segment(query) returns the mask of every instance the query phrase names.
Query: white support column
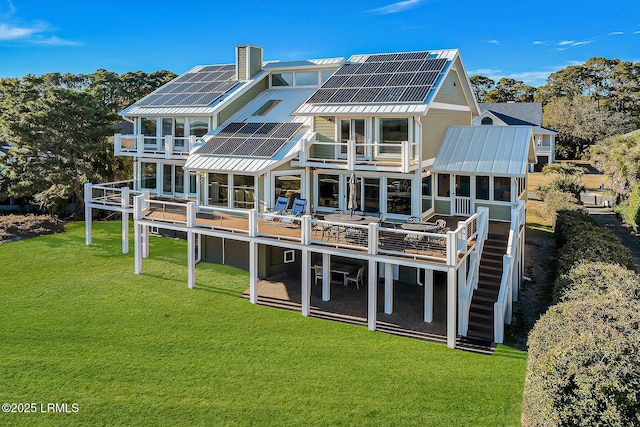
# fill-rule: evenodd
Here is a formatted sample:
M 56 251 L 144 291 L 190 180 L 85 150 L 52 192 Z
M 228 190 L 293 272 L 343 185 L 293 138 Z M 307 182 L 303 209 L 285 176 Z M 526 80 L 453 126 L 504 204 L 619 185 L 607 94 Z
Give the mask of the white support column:
M 302 247 L 302 271 L 301 278 L 302 316 L 309 316 L 310 312 L 311 283 L 310 277 L 311 259 L 311 253 L 306 247 Z
M 195 289 L 195 281 L 196 267 L 195 263 L 196 259 L 195 248 L 195 233 L 190 230 L 187 233 L 188 257 L 188 289 Z
M 393 310 L 393 296 L 394 292 L 393 269 L 393 264 L 387 262 L 384 264 L 385 272 L 385 306 L 384 310 L 385 314 L 392 314 Z
M 142 257 L 146 259 L 147 258 L 149 257 L 149 236 L 150 232 L 149 227 L 150 226 L 144 225 L 142 227 Z
M 89 205 L 92 197 L 92 185 L 89 183 L 84 183 L 84 192 L 85 214 L 85 241 L 86 245 L 91 245 L 92 241 L 92 209 Z
M 330 301 L 330 285 L 331 281 L 330 260 L 330 254 L 327 253 L 323 253 L 322 256 L 322 301 Z
M 134 223 L 134 247 L 135 269 L 135 274 L 142 274 L 142 258 L 143 260 L 142 251 L 142 226 L 135 222 Z
M 466 335 L 467 330 L 466 326 L 468 322 L 468 312 L 467 307 L 465 307 L 461 298 L 458 298 L 458 335 Z M 457 269 L 458 295 L 462 295 L 467 286 L 466 282 L 467 276 L 466 272 L 467 268 L 467 262 L 468 258 L 465 258 L 460 264 Z
M 368 329 L 372 331 L 376 331 L 377 315 L 377 262 L 373 259 L 369 259 L 368 266 Z
M 433 270 L 427 268 L 425 271 L 424 296 L 424 322 L 431 323 L 433 319 L 433 298 L 434 300 L 433 291 Z
M 250 284 L 250 301 L 253 305 L 258 303 L 258 292 L 257 288 L 258 282 L 258 243 L 254 241 L 249 241 L 249 262 Z
M 457 333 L 456 322 L 457 295 L 456 276 L 456 270 L 453 266 L 447 269 L 447 344 L 448 348 L 455 348 L 456 337 Z
M 121 190 L 121 197 L 122 219 L 122 253 L 126 255 L 129 251 L 129 215 L 127 211 L 130 196 L 128 187 L 123 187 Z

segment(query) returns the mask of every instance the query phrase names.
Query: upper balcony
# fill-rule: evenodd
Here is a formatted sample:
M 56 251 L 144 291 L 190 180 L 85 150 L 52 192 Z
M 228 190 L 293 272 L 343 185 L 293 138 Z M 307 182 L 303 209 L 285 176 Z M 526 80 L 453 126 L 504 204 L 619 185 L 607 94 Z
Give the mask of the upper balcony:
M 344 142 L 323 142 L 311 140 L 303 141 L 299 157 L 299 166 L 306 166 L 331 169 L 358 170 L 369 170 L 407 173 L 420 167 L 418 144 L 414 142 L 405 141 L 381 143 L 377 142 L 362 142 L 351 140 Z
M 140 134 L 135 135 L 117 134 L 114 137 L 114 151 L 115 155 L 169 159 L 186 159 L 190 152 L 196 143 L 197 137 L 193 135 L 186 137 L 176 137 L 171 135 L 161 136 L 148 136 Z

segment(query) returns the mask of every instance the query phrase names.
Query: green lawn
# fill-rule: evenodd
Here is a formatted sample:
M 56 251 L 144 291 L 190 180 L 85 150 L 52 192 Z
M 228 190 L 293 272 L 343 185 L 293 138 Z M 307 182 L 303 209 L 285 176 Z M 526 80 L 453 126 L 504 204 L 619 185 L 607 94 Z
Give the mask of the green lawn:
M 123 255 L 120 251 L 120 222 L 94 224 L 94 245 L 85 247 L 83 223 L 70 223 L 66 233 L 0 245 L 0 403 L 78 403 L 78 413 L 0 413 L 0 425 L 396 425 L 479 426 L 519 425 L 527 353 L 502 346 L 490 357 L 449 349 L 445 346 L 371 332 L 365 328 L 305 317 L 296 313 L 255 305 L 239 297 L 249 284 L 247 271 L 204 263 L 197 266 L 197 289 L 189 290 L 186 285 L 186 244 L 182 241 L 151 237 L 151 257 L 143 262 L 144 275 L 133 274 L 133 254 Z

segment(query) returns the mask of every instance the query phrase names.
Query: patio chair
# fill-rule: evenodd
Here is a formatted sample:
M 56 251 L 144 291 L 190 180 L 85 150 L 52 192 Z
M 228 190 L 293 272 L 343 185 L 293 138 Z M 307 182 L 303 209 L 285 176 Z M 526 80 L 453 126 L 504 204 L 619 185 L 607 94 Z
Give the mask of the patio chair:
M 314 267 L 313 265 L 314 275 L 314 280 L 316 285 L 318 284 L 322 284 L 323 280 L 323 267 L 320 265 L 315 265 Z
M 443 219 L 439 219 L 435 221 L 436 226 L 437 224 L 438 231 L 444 230 L 446 228 L 447 224 L 445 220 Z
M 272 208 L 267 208 L 264 215 L 262 217 L 264 221 L 272 221 L 275 219 L 275 215 L 281 215 L 285 214 L 285 212 L 288 206 L 289 200 L 287 197 L 280 196 L 277 200 L 275 206 Z M 268 213 L 273 213 L 273 215 L 268 215 Z
M 421 219 L 419 217 L 411 216 L 407 219 L 407 223 L 417 223 L 421 222 Z
M 297 226 L 300 226 L 300 221 L 295 221 L 296 218 L 300 218 L 304 212 L 306 207 L 306 199 L 295 198 L 290 214 L 284 217 L 280 217 L 280 225 L 291 224 L 297 224 Z
M 359 289 L 361 283 L 364 287 L 364 281 L 363 277 L 365 269 L 365 266 L 361 266 L 357 271 L 355 274 L 349 274 L 345 279 L 345 286 L 348 286 L 349 283 L 352 282 L 356 284 L 357 289 Z
M 411 233 L 405 235 L 404 239 L 405 245 L 410 247 L 414 249 L 416 253 L 424 249 L 424 235 Z
M 344 212 L 344 211 L 340 209 L 336 209 L 331 213 L 336 214 L 343 214 Z

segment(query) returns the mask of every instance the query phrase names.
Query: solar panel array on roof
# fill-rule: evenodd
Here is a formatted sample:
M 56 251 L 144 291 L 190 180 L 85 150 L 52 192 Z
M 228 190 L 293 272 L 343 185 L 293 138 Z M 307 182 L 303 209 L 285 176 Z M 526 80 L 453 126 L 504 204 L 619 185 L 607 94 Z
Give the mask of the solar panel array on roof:
M 346 63 L 330 78 L 308 99 L 306 103 L 371 103 L 424 102 L 447 63 L 447 58 L 435 58 L 427 51 L 421 52 L 370 55 L 363 63 Z
M 235 78 L 235 65 L 215 65 L 202 67 L 196 71 L 186 73 L 173 80 L 152 93 L 151 95 L 137 103 L 138 106 L 150 106 L 154 107 L 177 106 L 208 106 L 239 83 Z
M 197 154 L 240 156 L 263 157 L 271 157 L 289 140 L 296 134 L 302 125 L 299 123 L 279 123 L 269 122 L 267 123 L 231 123 L 214 136 L 208 139 L 206 143 L 198 150 Z

